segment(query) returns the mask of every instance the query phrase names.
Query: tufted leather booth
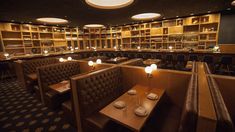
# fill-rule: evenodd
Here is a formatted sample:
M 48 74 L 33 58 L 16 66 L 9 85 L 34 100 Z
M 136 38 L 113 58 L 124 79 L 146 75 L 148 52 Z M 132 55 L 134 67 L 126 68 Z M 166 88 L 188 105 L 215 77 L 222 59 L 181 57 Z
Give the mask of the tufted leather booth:
M 234 132 L 234 126 L 231 118 L 224 101 L 222 96 L 219 90 L 219 88 L 216 82 L 213 77 L 209 76 L 207 78 L 213 101 L 216 114 L 217 118 L 217 122 L 216 129 L 217 132 Z
M 112 123 L 108 118 L 100 114 L 99 113 L 99 109 L 100 110 L 118 97 L 123 93 L 122 87 L 121 84 L 121 71 L 120 67 L 113 67 L 106 69 L 102 70 L 75 78 L 72 78 L 72 86 L 74 103 L 76 115 L 77 125 L 83 131 L 91 132 L 98 131 L 105 131 L 109 128 Z
M 58 108 L 61 104 L 61 103 L 70 98 L 70 93 L 60 94 L 57 93 L 49 88 L 49 85 L 55 84 L 65 80 L 69 80 L 70 78 L 71 77 L 80 73 L 80 67 L 78 62 L 63 62 L 65 63 L 60 63 L 52 65 L 50 65 L 38 68 L 37 72 L 39 80 L 39 84 L 42 98 L 44 103 L 50 107 L 50 108 L 54 109 Z
M 190 81 L 189 86 L 187 91 L 186 96 L 184 107 L 182 112 L 180 124 L 179 128 L 179 132 L 196 132 L 197 123 L 198 111 L 198 84 L 197 75 L 195 74 L 193 74 Z
M 37 78 L 36 80 L 32 80 L 29 78 L 28 77 L 29 74 L 36 74 L 36 69 L 39 67 L 47 65 L 54 64 L 59 62 L 58 59 L 54 58 L 40 58 L 42 59 L 37 59 L 21 61 L 17 61 L 16 63 L 17 67 L 16 65 L 17 70 L 16 68 L 17 77 L 20 81 L 20 82 L 24 88 L 28 89 L 29 91 L 33 91 L 34 84 L 35 85 L 37 85 Z M 37 91 L 36 92 L 37 94 Z

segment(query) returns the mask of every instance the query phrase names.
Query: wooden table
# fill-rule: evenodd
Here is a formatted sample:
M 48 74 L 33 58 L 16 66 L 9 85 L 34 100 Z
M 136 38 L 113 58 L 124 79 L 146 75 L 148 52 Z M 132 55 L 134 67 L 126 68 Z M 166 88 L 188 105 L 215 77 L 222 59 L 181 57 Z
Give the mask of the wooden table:
M 38 78 L 36 73 L 32 73 L 32 74 L 27 75 L 28 78 L 32 80 L 37 80 Z
M 137 92 L 137 94 L 135 95 L 130 95 L 127 93 L 125 93 L 114 101 L 105 107 L 101 110 L 100 109 L 100 113 L 108 117 L 116 122 L 121 124 L 135 131 L 140 131 L 143 126 L 149 117 L 151 113 L 159 101 L 165 91 L 165 89 L 155 88 L 151 88 L 151 89 L 147 87 L 139 85 L 137 85 L 132 88 L 133 90 L 134 88 Z M 134 111 L 139 105 L 138 104 L 139 101 L 141 106 L 145 107 L 148 112 L 148 115 L 144 117 L 140 117 L 135 114 Z M 126 103 L 126 107 L 122 109 L 118 109 L 113 106 L 116 101 L 123 101 Z M 156 100 L 150 100 L 146 97 L 148 92 L 151 92 L 156 94 L 160 97 Z
M 126 57 L 115 57 L 117 58 L 113 58 L 105 61 L 105 62 L 110 63 L 117 64 L 125 61 L 129 59 Z
M 162 61 L 159 59 L 148 59 L 144 61 L 143 60 L 143 64 L 148 65 L 154 64 L 158 64 Z
M 49 86 L 49 88 L 50 88 L 60 94 L 64 93 L 70 90 L 71 89 L 70 86 L 70 82 L 69 81 L 66 83 L 62 83 L 62 82 L 55 84 Z

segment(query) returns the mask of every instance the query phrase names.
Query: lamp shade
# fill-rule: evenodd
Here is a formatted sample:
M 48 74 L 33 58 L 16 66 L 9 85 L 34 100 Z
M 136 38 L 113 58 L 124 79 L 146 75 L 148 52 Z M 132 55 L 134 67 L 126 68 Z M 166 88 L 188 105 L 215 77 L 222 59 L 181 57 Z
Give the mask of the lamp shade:
M 64 60 L 65 59 L 61 58 L 60 57 L 59 62 L 64 62 Z
M 72 57 L 68 57 L 67 60 L 71 61 L 72 59 Z
M 148 65 L 145 69 L 145 71 L 147 74 L 151 74 L 152 72 L 152 68 L 149 66 Z
M 9 53 L 4 53 L 4 56 L 7 57 L 9 56 Z
M 94 64 L 94 62 L 92 61 L 88 61 L 88 65 L 91 66 L 95 65 Z
M 101 64 L 102 62 L 102 60 L 101 59 L 97 59 L 96 62 L 97 64 Z
M 157 70 L 157 65 L 155 64 L 151 64 L 151 66 L 149 66 L 153 69 L 151 70 Z

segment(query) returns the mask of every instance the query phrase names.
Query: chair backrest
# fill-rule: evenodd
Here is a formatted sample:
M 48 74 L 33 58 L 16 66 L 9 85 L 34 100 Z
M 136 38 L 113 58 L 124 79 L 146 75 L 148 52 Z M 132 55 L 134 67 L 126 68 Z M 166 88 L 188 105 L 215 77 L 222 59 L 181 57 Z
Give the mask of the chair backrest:
M 24 74 L 27 74 L 36 73 L 36 69 L 39 67 L 52 64 L 59 63 L 59 59 L 55 58 L 44 58 L 40 59 L 35 59 L 31 60 L 23 61 L 22 66 L 23 64 L 23 70 Z
M 185 102 L 182 113 L 181 118 L 179 129 L 179 132 L 195 132 L 196 130 L 197 125 L 198 109 L 198 78 L 196 74 L 193 74 L 190 81 L 187 92 Z
M 234 126 L 231 118 L 224 101 L 220 91 L 219 90 L 218 84 L 216 82 L 213 77 L 209 76 L 207 78 L 208 82 L 212 97 L 216 114 L 217 118 L 217 122 L 216 131 L 219 132 L 234 132 Z
M 44 66 L 37 69 L 37 72 L 39 80 L 39 85 L 43 93 L 47 92 L 48 91 L 48 87 L 49 85 L 58 83 L 64 80 L 69 80 L 70 78 L 71 77 L 80 73 L 80 66 L 78 62 L 65 62 L 63 63 L 59 63 L 52 65 Z
M 72 84 L 73 96 L 77 96 L 72 98 L 76 99 L 73 101 L 79 103 L 74 105 L 75 107 L 78 106 L 77 111 L 79 111 L 80 115 L 80 119 L 83 119 L 95 112 L 97 112 L 102 108 L 108 104 L 122 94 L 121 79 L 121 71 L 120 67 L 114 67 L 102 70 L 88 74 L 81 76 L 72 78 Z
M 203 61 L 204 62 L 209 63 L 207 64 L 211 64 L 215 61 L 214 60 L 213 56 L 204 56 Z
M 230 56 L 225 56 L 221 57 L 220 63 L 224 65 L 231 65 L 232 63 L 232 57 Z

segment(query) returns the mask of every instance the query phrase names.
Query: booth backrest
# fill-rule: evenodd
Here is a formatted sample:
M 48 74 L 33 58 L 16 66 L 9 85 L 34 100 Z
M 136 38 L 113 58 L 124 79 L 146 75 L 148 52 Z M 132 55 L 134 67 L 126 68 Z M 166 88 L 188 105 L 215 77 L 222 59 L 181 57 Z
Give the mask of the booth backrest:
M 72 87 L 75 110 L 77 113 L 79 110 L 79 119 L 83 119 L 94 113 L 99 111 L 102 108 L 108 104 L 122 94 L 121 79 L 121 72 L 120 67 L 113 67 L 111 68 L 110 68 L 91 73 L 77 77 L 72 78 Z
M 56 58 L 45 58 L 41 59 L 36 59 L 24 61 L 22 64 L 23 66 L 23 70 L 24 74 L 27 74 L 36 73 L 37 66 L 38 67 L 44 66 L 46 65 L 58 63 L 60 61 Z
M 39 80 L 39 84 L 41 91 L 42 89 L 43 94 L 48 91 L 48 87 L 49 85 L 58 83 L 64 80 L 69 80 L 70 78 L 71 77 L 80 73 L 80 69 L 79 64 L 78 62 L 63 62 L 65 63 L 60 63 L 52 65 L 45 66 L 38 68 L 37 73 Z
M 197 123 L 198 111 L 198 79 L 196 74 L 193 74 L 190 81 L 186 95 L 185 103 L 183 109 L 181 117 L 180 125 L 179 128 L 179 132 L 195 132 L 196 130 Z
M 219 132 L 233 132 L 234 130 L 234 128 L 232 120 L 226 106 L 222 96 L 220 92 L 219 88 L 213 77 L 209 76 L 207 78 L 209 85 L 209 86 L 211 93 L 214 104 L 215 109 L 217 117 L 217 124 L 216 131 Z

